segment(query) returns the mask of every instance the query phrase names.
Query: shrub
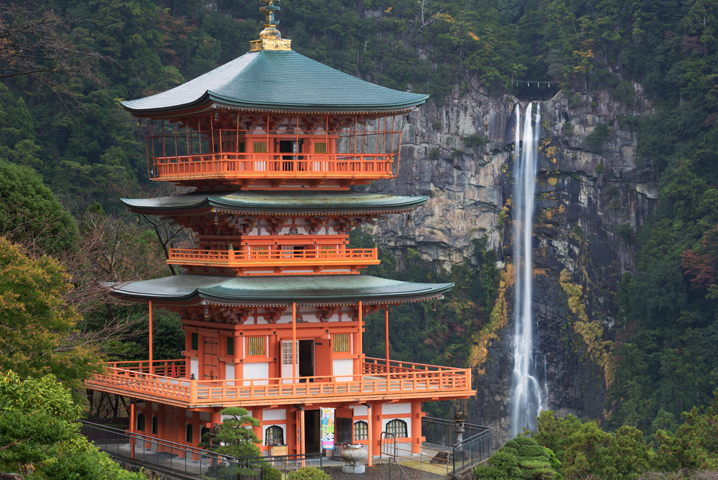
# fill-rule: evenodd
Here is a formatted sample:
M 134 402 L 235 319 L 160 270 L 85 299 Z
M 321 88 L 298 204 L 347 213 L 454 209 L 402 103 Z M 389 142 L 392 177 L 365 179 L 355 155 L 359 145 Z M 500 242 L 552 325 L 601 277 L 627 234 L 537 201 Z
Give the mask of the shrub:
M 290 473 L 286 476 L 286 480 L 330 480 L 330 476 L 321 469 L 314 467 L 306 467 Z
M 477 134 L 474 134 L 463 137 L 464 145 L 468 148 L 478 148 L 482 147 L 488 143 L 489 143 L 489 139 L 487 137 Z
M 607 139 L 609 134 L 609 130 L 607 125 L 603 123 L 599 123 L 595 128 L 590 134 L 586 136 L 585 141 L 586 146 L 592 149 L 600 149 L 603 145 Z
M 526 445 L 522 446 L 519 450 L 519 456 L 524 457 L 535 457 L 544 456 L 545 454 L 542 446 L 536 444 L 532 445 Z

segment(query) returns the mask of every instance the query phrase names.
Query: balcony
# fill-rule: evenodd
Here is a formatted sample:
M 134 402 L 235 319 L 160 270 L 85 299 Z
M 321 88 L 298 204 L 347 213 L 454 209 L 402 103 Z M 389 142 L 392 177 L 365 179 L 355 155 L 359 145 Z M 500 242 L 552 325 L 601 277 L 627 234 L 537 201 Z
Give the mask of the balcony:
M 216 380 L 201 381 L 186 379 L 185 360 L 155 361 L 151 365 L 147 362 L 112 362 L 107 364 L 106 372 L 86 381 L 87 388 L 99 391 L 188 408 L 196 408 L 212 406 L 242 406 L 263 405 L 270 401 L 273 405 L 302 403 L 412 399 L 441 400 L 463 398 L 473 395 L 470 370 L 393 361 L 388 364 L 383 359 L 364 358 L 361 375 L 345 375 L 326 377 L 310 377 Z
M 235 271 L 236 273 L 246 275 L 267 275 L 267 270 L 277 273 L 287 270 L 302 274 L 318 273 L 326 274 L 330 268 L 336 273 L 358 273 L 358 269 L 371 265 L 379 264 L 377 248 L 368 249 L 288 250 L 213 250 L 191 249 L 170 249 L 167 263 L 184 266 L 189 270 L 205 270 L 212 267 Z
M 394 178 L 398 159 L 398 154 L 316 154 L 304 156 L 271 154 L 236 154 L 219 153 L 185 156 L 162 156 L 149 158 L 148 166 L 150 179 L 157 181 L 167 181 L 190 184 L 197 180 L 212 181 L 229 184 L 240 183 L 254 184 L 269 181 L 279 184 L 294 180 L 314 181 L 318 182 L 330 180 L 346 180 L 348 184 L 362 184 L 381 179 Z

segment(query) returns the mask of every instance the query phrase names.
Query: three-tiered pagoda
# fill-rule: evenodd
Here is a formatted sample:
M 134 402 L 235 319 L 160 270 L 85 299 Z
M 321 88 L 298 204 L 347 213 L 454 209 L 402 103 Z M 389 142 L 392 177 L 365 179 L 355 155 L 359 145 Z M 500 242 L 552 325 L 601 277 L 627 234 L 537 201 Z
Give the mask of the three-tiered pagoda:
M 371 455 L 379 455 L 382 432 L 420 449 L 422 402 L 471 397 L 470 370 L 393 361 L 389 359 L 388 323 L 391 306 L 440 298 L 453 284 L 422 284 L 383 279 L 360 274 L 360 269 L 379 263 L 376 248 L 358 249 L 348 247 L 348 234 L 353 228 L 420 207 L 429 197 L 402 197 L 352 191 L 351 187 L 397 176 L 401 135 L 398 119 L 426 101 L 427 96 L 379 87 L 328 67 L 292 51 L 290 41 L 281 38 L 275 26 L 271 2 L 265 29 L 246 54 L 202 76 L 163 93 L 122 103 L 130 113 L 152 124 L 152 133 L 146 138 L 149 178 L 195 188 L 192 193 L 155 199 L 122 199 L 134 213 L 159 216 L 194 231 L 198 248 L 170 250 L 168 263 L 181 266 L 184 274 L 114 286 L 115 296 L 180 313 L 187 342 L 179 360 L 110 363 L 105 373 L 87 382 L 88 388 L 132 398 L 131 431 L 196 447 L 203 432 L 222 421 L 220 410 L 232 406 L 244 407 L 261 423 L 254 431 L 262 441 L 260 448 L 266 455 L 320 453 L 320 409 L 334 409 L 336 440 L 367 444 Z M 380 310 L 385 311 L 386 358 L 367 358 L 363 353 L 364 316 Z

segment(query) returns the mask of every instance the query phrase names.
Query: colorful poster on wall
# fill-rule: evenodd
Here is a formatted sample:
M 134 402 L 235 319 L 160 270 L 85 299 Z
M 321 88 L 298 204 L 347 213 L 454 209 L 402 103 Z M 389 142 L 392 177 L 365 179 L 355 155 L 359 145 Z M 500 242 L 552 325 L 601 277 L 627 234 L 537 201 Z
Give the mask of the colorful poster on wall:
M 321 447 L 324 449 L 333 449 L 334 447 L 335 430 L 334 419 L 335 409 L 331 408 L 321 408 L 320 411 L 321 439 Z

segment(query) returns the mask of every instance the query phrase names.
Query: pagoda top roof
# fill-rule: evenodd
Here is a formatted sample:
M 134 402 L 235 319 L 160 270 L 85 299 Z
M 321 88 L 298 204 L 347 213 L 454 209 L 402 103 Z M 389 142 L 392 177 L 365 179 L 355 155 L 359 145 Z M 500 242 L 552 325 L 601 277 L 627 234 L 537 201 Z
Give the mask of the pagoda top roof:
M 430 198 L 426 196 L 397 196 L 347 191 L 329 191 L 289 191 L 277 192 L 259 191 L 209 192 L 194 192 L 176 196 L 142 199 L 121 199 L 133 212 L 146 214 L 197 213 L 211 211 L 254 214 L 259 213 L 285 215 L 318 214 L 398 213 L 412 210 L 424 204 Z
M 270 51 L 264 50 L 245 54 L 203 75 L 172 89 L 144 98 L 121 102 L 125 109 L 138 116 L 159 117 L 182 112 L 205 111 L 210 108 L 227 108 L 251 111 L 320 113 L 386 113 L 406 111 L 424 103 L 429 95 L 409 93 L 378 86 L 332 68 L 293 51 Z
M 432 284 L 404 282 L 363 275 L 258 276 L 227 277 L 222 276 L 182 274 L 163 278 L 126 283 L 116 283 L 111 285 L 113 295 L 135 301 L 151 301 L 170 304 L 195 304 L 199 302 L 210 304 L 258 306 L 280 306 L 294 303 L 318 305 L 354 304 L 360 301 L 369 304 L 399 303 L 421 301 L 440 297 L 453 287 L 454 283 Z

